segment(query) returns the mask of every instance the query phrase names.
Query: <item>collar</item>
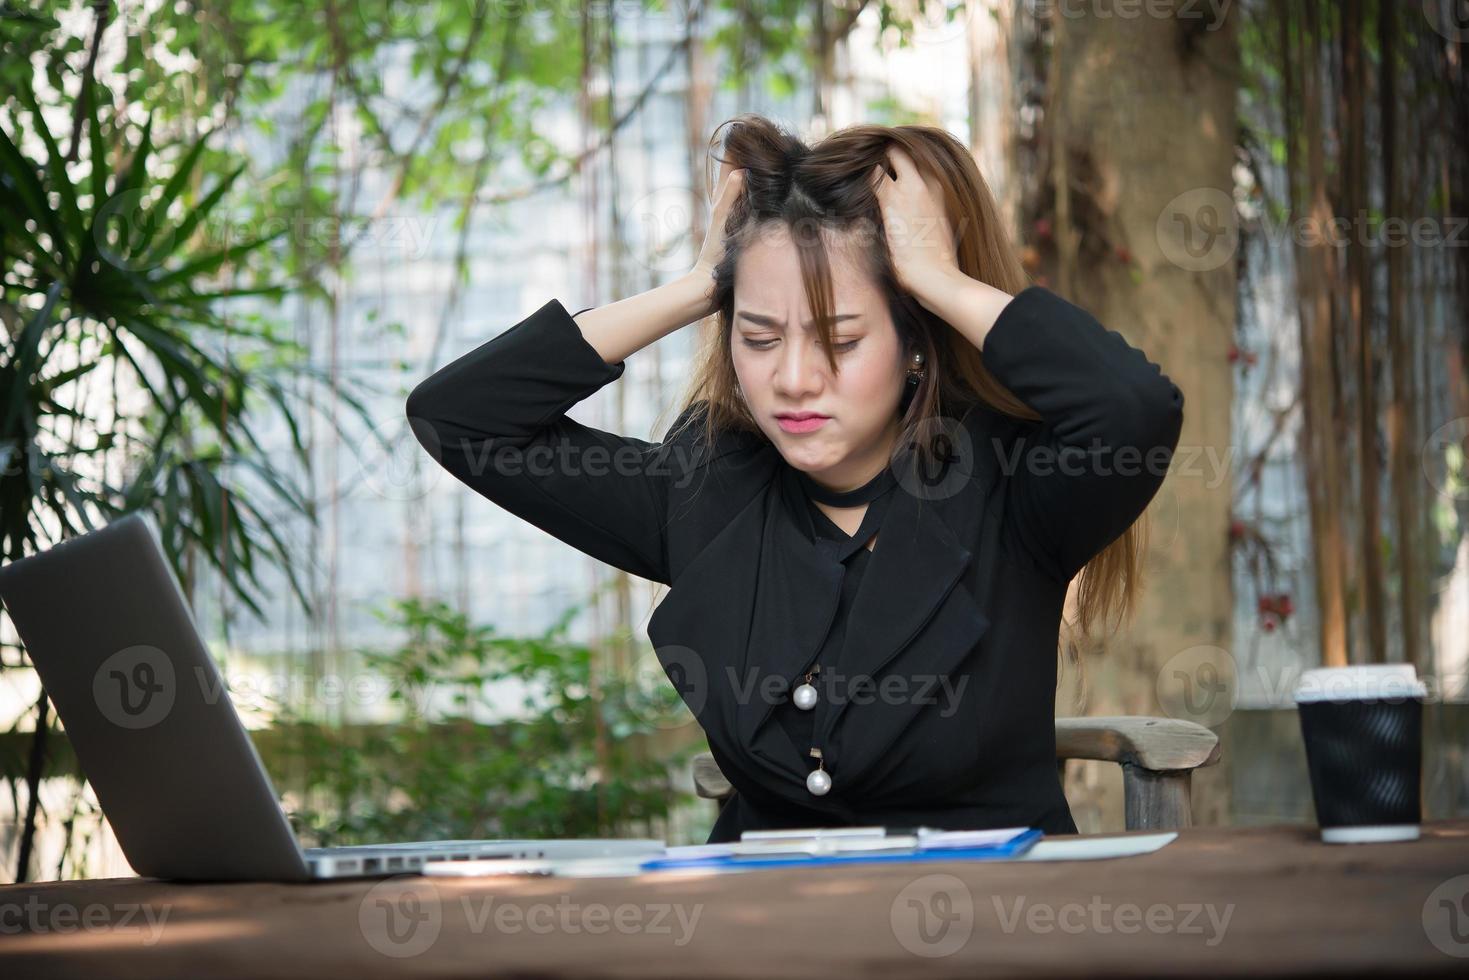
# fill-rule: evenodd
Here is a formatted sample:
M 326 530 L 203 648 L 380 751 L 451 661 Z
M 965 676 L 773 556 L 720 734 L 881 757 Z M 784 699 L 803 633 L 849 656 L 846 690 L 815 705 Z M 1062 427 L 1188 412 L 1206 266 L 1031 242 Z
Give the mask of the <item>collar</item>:
M 851 507 L 871 502 L 892 488 L 896 481 L 892 464 L 890 463 L 862 486 L 848 491 L 836 491 L 822 485 L 803 471 L 796 470 L 797 481 L 807 496 L 815 501 L 838 507 Z
M 864 550 L 865 542 L 880 530 L 885 516 L 892 499 L 892 488 L 897 484 L 890 471 L 885 471 L 888 475 L 887 488 L 869 502 L 857 530 L 850 534 L 843 529 L 819 508 L 816 502 L 809 499 L 805 501 L 807 513 L 816 528 L 816 544 L 833 560 L 844 563 L 855 554 Z

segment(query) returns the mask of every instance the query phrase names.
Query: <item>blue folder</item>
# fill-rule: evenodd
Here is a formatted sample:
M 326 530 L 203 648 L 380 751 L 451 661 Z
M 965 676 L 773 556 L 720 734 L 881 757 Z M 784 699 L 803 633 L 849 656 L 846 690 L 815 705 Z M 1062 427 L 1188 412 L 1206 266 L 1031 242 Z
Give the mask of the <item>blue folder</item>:
M 734 869 L 798 866 L 806 867 L 819 865 L 1007 859 L 1022 855 L 1044 836 L 1043 831 L 1032 828 L 1003 843 L 976 847 L 932 847 L 898 851 L 860 852 L 825 854 L 730 855 L 695 857 L 652 858 L 640 863 L 639 868 L 646 871 L 701 868 Z

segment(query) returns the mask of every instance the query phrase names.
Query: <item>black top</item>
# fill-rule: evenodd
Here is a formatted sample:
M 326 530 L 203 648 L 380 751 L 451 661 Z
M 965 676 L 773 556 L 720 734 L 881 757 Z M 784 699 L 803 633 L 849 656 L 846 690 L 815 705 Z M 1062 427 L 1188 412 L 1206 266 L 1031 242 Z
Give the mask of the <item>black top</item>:
M 626 363 L 607 364 L 556 299 L 421 381 L 406 401 L 412 431 L 433 458 L 474 491 L 592 557 L 670 587 L 646 625 L 652 651 L 708 738 L 711 753 L 735 790 L 708 839 L 733 841 L 746 828 L 920 823 L 942 828 L 1039 827 L 1049 834 L 1076 832 L 1056 771 L 1054 716 L 1058 632 L 1068 581 L 1137 519 L 1162 484 L 1183 424 L 1183 395 L 1157 365 L 1086 311 L 1042 287 L 1031 285 L 1007 303 L 983 342 L 982 357 L 989 374 L 1039 417 L 1022 420 L 976 404 L 938 420 L 949 448 L 941 466 L 897 470 L 895 485 L 868 507 L 881 530 L 872 553 L 858 552 L 869 528 L 843 542 L 809 501 L 799 475 L 759 431 L 721 430 L 706 442 L 702 401 L 687 407 L 661 443 L 599 430 L 569 417 L 571 408 L 622 375 Z M 840 696 L 821 695 L 813 711 L 790 715 L 790 689 L 818 659 L 850 679 Z M 833 784 L 825 795 L 813 795 L 806 785 L 814 745 Z
M 830 629 L 821 646 L 803 672 L 815 670 L 810 684 L 818 690 L 818 697 L 840 695 L 841 676 L 839 658 L 851 608 L 871 553 L 865 544 L 881 527 L 896 481 L 891 468 L 885 468 L 863 487 L 841 494 L 827 492 L 798 470 L 798 481 L 805 492 L 804 505 L 810 518 L 810 525 L 805 529 L 824 555 L 843 570 L 839 599 Z M 808 754 L 813 744 L 813 710 L 797 708 L 788 695 L 775 710 L 775 716 L 791 740 L 793 751 L 805 756 L 809 769 L 818 768 L 817 760 Z M 857 532 L 850 536 L 818 507 L 813 497 L 846 505 L 864 502 L 868 504 Z M 802 502 L 788 501 L 791 507 L 800 507 Z

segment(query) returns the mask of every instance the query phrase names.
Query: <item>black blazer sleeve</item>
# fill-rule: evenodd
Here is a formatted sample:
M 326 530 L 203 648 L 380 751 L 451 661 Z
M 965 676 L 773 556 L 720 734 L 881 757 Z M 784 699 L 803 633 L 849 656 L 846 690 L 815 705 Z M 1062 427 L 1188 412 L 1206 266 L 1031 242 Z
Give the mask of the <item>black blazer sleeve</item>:
M 513 327 L 443 367 L 417 385 L 407 398 L 406 413 L 416 438 L 439 464 L 476 492 L 582 552 L 638 576 L 669 584 L 665 530 L 672 473 L 666 446 L 595 429 L 566 417 L 567 410 L 624 374 L 625 362 L 606 364 L 559 301 L 553 299 Z
M 1117 331 L 1103 327 L 1091 314 L 1041 286 L 1029 286 L 1004 306 L 981 348 L 984 362 L 996 379 L 1042 417 L 1001 461 L 1008 478 L 1007 522 L 1011 532 L 1046 571 L 1064 584 L 1140 516 L 1163 482 L 1181 431 L 1184 397 L 1179 388 L 1139 350 L 1129 345 Z

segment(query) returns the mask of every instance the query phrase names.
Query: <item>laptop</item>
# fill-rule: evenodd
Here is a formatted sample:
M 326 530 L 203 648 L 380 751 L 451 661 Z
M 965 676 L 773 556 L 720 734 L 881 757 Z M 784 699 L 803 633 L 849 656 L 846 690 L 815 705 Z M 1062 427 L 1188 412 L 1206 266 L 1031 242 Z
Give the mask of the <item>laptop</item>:
M 0 597 L 54 704 L 76 754 L 129 863 L 139 875 L 180 881 L 303 881 L 419 872 L 428 860 L 619 858 L 663 854 L 666 842 L 652 839 L 453 840 L 304 849 L 293 833 L 268 776 L 199 633 L 179 583 L 165 557 L 153 516 L 137 511 L 34 555 L 0 566 Z

